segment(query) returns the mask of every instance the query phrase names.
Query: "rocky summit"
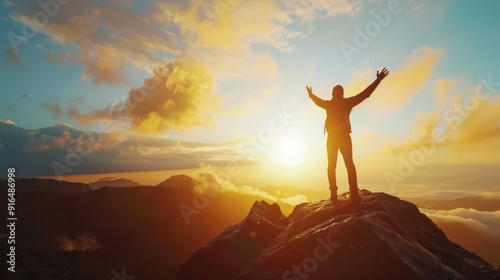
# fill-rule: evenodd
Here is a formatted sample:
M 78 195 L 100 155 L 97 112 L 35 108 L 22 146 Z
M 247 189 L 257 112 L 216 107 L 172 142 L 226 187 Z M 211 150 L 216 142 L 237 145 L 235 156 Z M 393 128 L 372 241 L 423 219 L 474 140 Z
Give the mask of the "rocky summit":
M 199 249 L 178 269 L 177 280 L 197 279 L 202 280 L 216 279 L 223 280 L 290 279 L 288 280 L 364 279 L 500 279 L 500 271 L 473 253 L 450 241 L 443 232 L 413 204 L 384 193 L 372 193 L 365 190 L 360 190 L 361 202 L 354 204 L 347 200 L 347 193 L 340 196 L 340 200 L 336 202 L 325 200 L 297 205 L 291 214 L 287 217 L 282 214 L 279 205 L 256 201 L 247 217 L 239 223 L 228 228 L 218 236 Z

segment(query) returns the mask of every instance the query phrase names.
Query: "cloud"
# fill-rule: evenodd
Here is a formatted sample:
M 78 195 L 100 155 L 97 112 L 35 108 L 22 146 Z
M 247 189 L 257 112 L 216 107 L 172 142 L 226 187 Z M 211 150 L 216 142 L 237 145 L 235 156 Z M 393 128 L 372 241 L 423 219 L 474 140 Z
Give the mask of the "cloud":
M 53 42 L 67 47 L 56 59 L 57 63 L 64 59 L 80 65 L 84 68 L 83 78 L 90 79 L 95 83 L 120 83 L 126 78 L 125 65 L 132 65 L 139 69 L 149 71 L 152 65 L 162 65 L 170 58 L 188 55 L 200 59 L 218 71 L 228 74 L 237 73 L 250 57 L 251 47 L 256 44 L 265 45 L 284 51 L 292 50 L 290 39 L 306 35 L 295 27 L 319 18 L 341 15 L 354 15 L 361 7 L 361 1 L 338 0 L 334 1 L 323 0 L 291 1 L 280 0 L 276 1 L 259 0 L 253 1 L 228 1 L 224 0 L 212 1 L 191 0 L 185 1 L 160 1 L 147 4 L 139 10 L 135 8 L 132 1 L 105 2 L 93 1 L 77 1 L 59 5 L 59 11 L 49 18 L 48 24 L 36 24 L 33 20 L 33 15 L 41 9 L 36 2 L 25 0 L 8 2 L 12 12 L 10 18 L 48 36 Z
M 5 112 L 15 112 L 17 108 L 15 104 L 10 104 L 5 108 Z
M 380 114 L 388 114 L 410 103 L 411 98 L 422 90 L 425 85 L 429 83 L 436 67 L 437 63 L 444 53 L 442 50 L 432 48 L 427 46 L 423 46 L 413 51 L 411 58 L 407 60 L 403 66 L 398 69 L 390 69 L 391 73 L 378 87 L 375 94 L 379 94 L 384 96 L 384 98 L 374 98 L 364 103 L 360 106 L 365 106 Z M 354 95 L 360 92 L 373 82 L 376 76 L 376 70 L 369 68 L 362 71 L 357 71 L 346 87 L 346 93 Z
M 14 122 L 10 120 L 0 120 L 0 123 L 3 124 L 12 126 L 16 126 L 18 125 Z
M 24 152 L 40 151 L 58 149 L 63 150 L 69 140 L 71 140 L 71 134 L 67 131 L 63 131 L 59 136 L 53 136 L 41 133 L 37 133 L 36 131 L 26 131 L 26 140 L 24 144 L 23 151 Z
M 280 201 L 284 203 L 286 203 L 292 205 L 297 205 L 301 203 L 308 202 L 307 197 L 301 194 L 297 194 L 297 195 L 284 198 L 281 198 Z
M 436 107 L 441 107 L 445 106 L 449 104 L 449 100 L 452 91 L 457 90 L 457 87 L 465 82 L 463 78 L 457 79 L 453 79 L 441 78 L 435 80 L 434 85 L 435 97 Z
M 121 139 L 116 133 L 104 133 L 97 131 L 81 131 L 73 128 L 67 124 L 60 124 L 35 130 L 27 130 L 16 126 L 12 121 L 0 121 L 0 169 L 15 166 L 20 177 L 50 176 L 65 175 L 109 173 L 116 172 L 149 171 L 184 169 L 196 169 L 203 163 L 215 165 L 223 165 L 234 164 L 238 166 L 252 164 L 240 154 L 238 148 L 240 144 L 232 142 L 222 143 L 187 142 L 175 140 L 136 135 L 130 135 L 125 139 Z M 56 162 L 58 168 L 53 167 Z
M 126 60 L 121 55 L 115 46 L 110 45 L 106 46 L 102 46 L 97 53 L 91 54 L 85 51 L 80 59 L 85 68 L 82 78 L 85 79 L 91 78 L 95 84 L 108 83 L 119 83 L 125 80 L 125 76 L 124 69 Z
M 393 175 L 401 176 L 398 180 L 398 188 L 407 188 L 410 184 L 430 185 L 445 188 L 490 188 L 498 186 L 499 176 L 497 171 L 500 165 L 497 154 L 492 152 L 498 150 L 500 135 L 500 104 L 499 91 L 495 81 L 491 81 L 491 75 L 489 85 L 485 86 L 484 81 L 465 81 L 465 78 L 436 78 L 426 95 L 435 98 L 435 107 L 425 111 L 416 111 L 414 120 L 409 127 L 409 136 L 403 137 L 397 133 L 393 135 L 375 134 L 362 144 L 372 148 L 362 155 L 358 165 L 374 174 L 372 179 L 377 180 L 377 174 L 383 184 L 388 185 L 393 184 L 395 180 Z M 385 159 L 375 166 L 371 163 L 381 158 Z M 388 174 L 392 174 L 392 179 L 387 179 Z
M 79 96 L 79 97 L 68 100 L 68 103 L 73 106 L 76 107 L 80 107 L 84 102 L 84 98 L 83 96 Z
M 321 18 L 337 15 L 347 14 L 348 15 L 355 15 L 362 7 L 361 1 L 357 1 L 339 0 L 335 1 L 327 0 L 307 0 L 303 1 L 299 0 L 293 0 L 291 1 L 285 1 L 287 6 L 294 14 L 304 21 L 312 21 L 316 19 Z
M 257 188 L 244 185 L 240 186 L 237 186 L 230 182 L 230 178 L 224 176 L 217 171 L 213 166 L 209 165 L 202 165 L 192 178 L 199 182 L 195 187 L 195 188 L 199 193 L 203 193 L 209 196 L 215 195 L 220 192 L 230 192 L 247 195 L 257 196 L 274 202 L 278 199 L 274 196 L 270 195 L 266 192 L 258 189 Z
M 167 130 L 181 130 L 188 127 L 207 126 L 211 124 L 210 112 L 215 112 L 219 107 L 219 97 L 212 93 L 214 82 L 208 70 L 203 64 L 190 60 L 177 60 L 164 67 L 155 67 L 153 77 L 145 80 L 142 86 L 131 90 L 126 100 L 115 105 L 88 113 L 84 114 L 75 109 L 68 110 L 68 114 L 76 119 L 80 123 L 96 122 L 106 118 L 117 121 L 129 122 L 133 129 L 141 133 L 156 134 L 162 133 Z
M 285 23 L 291 23 L 290 15 L 299 13 L 288 1 L 267 1 L 263 0 L 231 2 L 221 0 L 210 3 L 198 0 L 194 0 L 187 3 L 164 2 L 158 4 L 159 12 L 154 15 L 157 21 L 166 24 L 170 23 L 180 27 L 180 34 L 185 38 L 190 38 L 191 48 L 195 50 L 206 50 L 228 52 L 242 52 L 248 51 L 252 43 L 259 43 L 268 44 L 282 50 L 288 49 L 288 37 L 294 33 L 285 28 Z
M 434 221 L 455 222 L 459 222 L 464 224 L 471 228 L 492 236 L 496 237 L 500 237 L 500 211 L 490 212 L 479 211 L 474 209 L 470 209 L 458 208 L 460 209 L 446 210 L 435 210 L 421 209 L 421 211 Z
M 249 72 L 253 74 L 252 80 L 253 78 L 254 80 L 256 75 L 264 79 L 268 80 L 274 80 L 280 77 L 280 72 L 278 64 L 267 54 L 257 54 L 252 61 L 250 70 Z
M 24 136 L 24 130 L 16 125 L 13 121 L 7 120 L 0 120 L 0 141 L 2 144 L 2 149 L 0 149 L 0 166 L 4 169 L 13 166 L 15 166 L 23 159 L 21 158 L 23 146 L 25 141 Z
M 94 235 L 89 233 L 86 233 L 74 239 L 71 239 L 66 237 L 62 237 L 58 239 L 59 243 L 61 244 L 60 247 L 63 251 L 93 251 L 102 248 L 102 247 Z
M 18 55 L 15 50 L 11 47 L 10 47 L 5 50 L 5 55 L 8 61 L 14 64 L 19 68 L 23 67 L 22 66 L 20 59 Z
M 129 64 L 142 69 L 149 69 L 151 64 L 156 64 L 162 61 L 154 56 L 159 53 L 177 54 L 181 48 L 182 38 L 174 38 L 169 26 L 159 26 L 151 16 L 156 11 L 156 7 L 148 7 L 139 11 L 134 9 L 130 1 L 109 3 L 90 1 L 74 1 L 70 3 L 59 5 L 59 12 L 49 18 L 49 23 L 44 25 L 36 24 L 33 20 L 33 15 L 41 9 L 36 2 L 24 0 L 9 2 L 13 12 L 10 17 L 19 23 L 27 25 L 39 32 L 46 34 L 54 42 L 60 45 L 68 46 L 63 57 L 84 67 L 83 78 L 91 79 L 95 83 L 117 83 L 123 81 L 125 75 L 123 71 L 125 65 Z
M 444 99 L 438 95 L 435 96 L 441 105 L 427 113 L 417 111 L 415 120 L 412 126 L 412 134 L 402 142 L 394 142 L 388 145 L 390 152 L 400 155 L 414 151 L 419 145 L 431 148 L 437 151 L 432 153 L 434 161 L 453 162 L 463 162 L 465 158 L 470 163 L 498 163 L 498 158 L 490 152 L 497 149 L 500 136 L 500 126 L 498 120 L 500 116 L 500 100 L 494 93 L 490 93 L 490 97 L 486 99 L 478 98 L 475 93 L 477 86 L 463 90 Z
M 428 190 L 424 191 L 416 189 L 410 189 L 406 190 L 397 190 L 395 193 L 398 197 L 406 199 L 431 200 L 452 200 L 467 197 L 477 197 L 479 196 L 484 197 L 488 197 L 491 193 L 485 193 L 481 191 L 465 190 L 455 190 L 457 189 L 449 190 Z
M 44 102 L 41 104 L 42 108 L 43 108 L 51 112 L 52 112 L 53 116 L 58 118 L 62 116 L 62 110 L 59 104 L 50 104 L 46 102 Z

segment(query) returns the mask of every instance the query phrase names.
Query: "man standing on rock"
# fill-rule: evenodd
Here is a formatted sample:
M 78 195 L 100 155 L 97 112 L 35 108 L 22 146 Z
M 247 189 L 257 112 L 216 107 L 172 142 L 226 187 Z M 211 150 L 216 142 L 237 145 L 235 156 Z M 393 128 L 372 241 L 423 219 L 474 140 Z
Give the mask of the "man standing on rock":
M 357 105 L 370 96 L 383 79 L 389 74 L 388 69 L 384 68 L 379 72 L 377 70 L 376 80 L 359 94 L 348 98 L 344 98 L 344 88 L 340 85 L 336 85 L 332 90 L 332 96 L 331 100 L 323 100 L 313 94 L 312 87 L 305 86 L 309 96 L 316 105 L 326 110 L 327 115 L 324 128 L 328 132 L 327 145 L 328 166 L 327 173 L 328 173 L 329 187 L 331 192 L 330 201 L 337 201 L 336 167 L 338 152 L 340 150 L 347 168 L 350 191 L 350 199 L 354 202 L 359 202 L 360 198 L 358 190 L 356 169 L 353 160 L 352 147 L 352 143 L 350 135 L 351 131 L 351 126 L 349 117 L 353 107 Z

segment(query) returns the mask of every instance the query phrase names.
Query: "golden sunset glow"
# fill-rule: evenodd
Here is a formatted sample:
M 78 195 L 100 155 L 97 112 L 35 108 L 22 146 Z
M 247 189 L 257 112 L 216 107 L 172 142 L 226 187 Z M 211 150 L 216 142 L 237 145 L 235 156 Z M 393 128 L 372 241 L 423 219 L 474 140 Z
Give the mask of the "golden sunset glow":
M 307 152 L 307 148 L 306 144 L 302 138 L 302 134 L 296 133 L 290 133 L 282 136 L 277 139 L 274 144 L 271 153 L 272 158 L 278 163 L 282 165 L 289 166 L 293 167 L 302 164 L 305 158 Z
M 20 213 L 18 252 L 19 279 L 60 279 L 206 279 L 198 277 L 182 278 L 175 270 L 188 259 L 196 259 L 208 266 L 198 272 L 222 274 L 208 279 L 338 279 L 323 273 L 323 266 L 350 279 L 378 278 L 373 269 L 386 269 L 398 276 L 379 279 L 413 278 L 472 279 L 448 264 L 451 255 L 431 257 L 429 261 L 416 256 L 433 252 L 419 245 L 408 251 L 402 241 L 384 243 L 418 228 L 433 233 L 411 222 L 425 214 L 452 240 L 500 267 L 500 67 L 498 62 L 500 1 L 370 0 L 72 0 L 5 0 L 0 11 L 0 189 L 9 194 L 4 216 L 14 208 Z M 281 259 L 274 258 L 274 250 L 294 258 L 289 271 L 317 267 L 318 273 L 288 275 Z M 341 254 L 333 253 L 315 265 L 318 243 L 327 250 L 339 240 Z M 413 260 L 444 269 L 444 274 L 414 271 Z M 414 203 L 409 216 L 389 205 Z M 407 252 L 412 262 L 382 263 Z M 274 272 L 284 268 L 283 278 L 264 274 L 269 260 Z M 442 239 L 441 232 L 410 241 Z M 469 272 L 466 263 L 478 263 L 467 257 L 458 264 Z M 294 251 L 303 244 L 313 246 L 302 252 Z M 218 235 L 224 243 L 206 243 Z M 79 275 L 86 267 L 97 274 Z M 373 239 L 386 229 L 391 230 L 381 239 Z M 135 276 L 119 278 L 124 269 Z M 319 242 L 314 234 L 321 234 L 328 242 Z M 359 238 L 367 238 L 367 247 L 360 246 Z M 362 259 L 361 266 L 353 265 L 357 255 Z M 13 175 L 20 185 L 10 186 Z M 392 218 L 403 221 L 401 228 Z M 385 224 L 398 225 L 394 231 Z M 214 259 L 204 259 L 215 251 Z M 392 258 L 379 258 L 388 252 Z M 343 215 L 353 210 L 352 218 Z M 371 255 L 375 265 L 367 263 Z

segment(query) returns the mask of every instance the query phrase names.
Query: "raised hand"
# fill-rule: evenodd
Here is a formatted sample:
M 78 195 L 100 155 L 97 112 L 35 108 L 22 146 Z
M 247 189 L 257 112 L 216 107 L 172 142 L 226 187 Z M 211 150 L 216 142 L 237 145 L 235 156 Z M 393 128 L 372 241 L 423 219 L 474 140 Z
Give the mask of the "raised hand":
M 389 70 L 384 67 L 380 72 L 378 70 L 377 73 L 377 78 L 378 80 L 382 80 L 389 74 Z
M 312 87 L 310 87 L 306 86 L 306 89 L 309 95 L 310 95 L 314 94 L 312 92 Z

